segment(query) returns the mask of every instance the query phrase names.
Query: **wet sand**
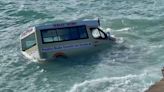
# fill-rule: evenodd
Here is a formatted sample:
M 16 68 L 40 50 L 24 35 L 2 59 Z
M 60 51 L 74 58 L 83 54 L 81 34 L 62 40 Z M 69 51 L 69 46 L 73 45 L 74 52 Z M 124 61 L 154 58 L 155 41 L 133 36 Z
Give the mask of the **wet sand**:
M 163 79 L 153 85 L 146 91 L 144 92 L 164 92 L 164 77 Z

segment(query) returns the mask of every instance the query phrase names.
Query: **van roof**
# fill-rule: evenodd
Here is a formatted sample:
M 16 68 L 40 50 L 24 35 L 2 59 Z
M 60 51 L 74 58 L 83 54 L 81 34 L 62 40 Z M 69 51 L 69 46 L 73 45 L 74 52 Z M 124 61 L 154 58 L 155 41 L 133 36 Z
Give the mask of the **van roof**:
M 100 26 L 100 22 L 99 19 L 88 19 L 84 20 L 77 20 L 69 22 L 61 23 L 50 23 L 46 24 L 48 23 L 44 24 L 41 24 L 28 28 L 28 30 L 27 30 L 22 33 L 21 32 L 20 38 L 22 39 L 33 33 L 34 33 L 35 29 L 34 31 L 35 28 L 37 30 L 35 31 L 40 30 L 52 29 L 61 28 L 67 27 L 82 26 L 83 25 L 91 27 L 96 28 Z
M 89 19 L 87 20 L 79 20 L 68 22 L 62 23 L 58 23 L 44 24 L 38 25 L 34 27 L 38 30 L 52 29 L 59 28 L 69 27 L 78 26 L 86 25 L 84 26 L 95 27 L 93 28 L 98 27 L 100 26 L 100 22 L 99 19 Z

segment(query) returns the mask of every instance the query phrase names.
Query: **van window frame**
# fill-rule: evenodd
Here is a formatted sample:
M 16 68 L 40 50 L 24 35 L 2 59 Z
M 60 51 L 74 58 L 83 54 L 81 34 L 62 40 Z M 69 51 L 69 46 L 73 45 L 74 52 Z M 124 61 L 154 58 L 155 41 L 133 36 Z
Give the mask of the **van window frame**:
M 35 46 L 36 46 L 37 41 L 36 43 L 36 37 L 35 33 L 36 32 L 32 33 L 26 37 L 22 39 L 21 38 L 21 43 L 22 51 L 25 51 Z M 26 39 L 31 36 L 34 35 L 35 40 L 34 38 L 35 42 L 33 45 L 32 45 L 26 48 L 23 48 L 23 43 L 25 43 L 25 44 L 27 43 L 22 41 Z
M 80 26 L 66 27 L 60 28 L 54 28 L 41 30 L 40 29 L 41 35 L 42 44 L 46 44 L 51 43 L 59 42 L 72 41 L 85 39 L 89 39 L 88 32 L 86 25 L 82 25 Z M 59 36 L 61 35 L 58 35 L 57 30 L 60 29 L 65 29 L 69 28 L 67 29 L 72 28 L 77 28 L 78 30 L 78 27 L 81 28 L 79 27 L 84 27 L 86 32 L 86 37 L 84 38 L 80 38 L 80 37 L 77 39 L 61 40 L 59 40 Z M 58 38 L 58 41 L 46 42 L 44 42 L 44 39 L 42 31 L 46 31 L 46 30 L 50 31 L 51 29 L 52 31 L 55 30 Z M 77 31 L 78 35 L 80 35 L 80 30 Z

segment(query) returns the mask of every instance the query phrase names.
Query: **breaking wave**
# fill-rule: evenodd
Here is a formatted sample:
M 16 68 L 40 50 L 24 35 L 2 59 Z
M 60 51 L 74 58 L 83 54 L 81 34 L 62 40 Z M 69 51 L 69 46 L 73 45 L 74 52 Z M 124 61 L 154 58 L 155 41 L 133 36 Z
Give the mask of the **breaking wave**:
M 129 75 L 121 77 L 113 77 L 109 78 L 107 77 L 90 80 L 87 80 L 81 83 L 75 84 L 74 84 L 72 88 L 68 91 L 66 92 L 142 92 L 146 90 L 148 86 L 149 86 L 153 83 L 151 81 L 147 82 L 148 81 L 142 80 L 146 78 L 147 74 L 145 73 L 146 74 L 136 75 Z

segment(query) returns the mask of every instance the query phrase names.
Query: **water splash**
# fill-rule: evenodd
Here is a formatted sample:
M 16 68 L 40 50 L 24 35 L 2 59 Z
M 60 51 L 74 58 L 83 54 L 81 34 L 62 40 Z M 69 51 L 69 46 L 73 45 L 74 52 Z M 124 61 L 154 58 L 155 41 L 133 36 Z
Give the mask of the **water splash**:
M 87 80 L 81 83 L 75 84 L 74 84 L 72 88 L 68 91 L 66 92 L 143 92 L 146 88 L 152 84 L 151 81 L 147 82 L 142 79 L 147 77 L 147 75 L 145 72 L 144 74 L 136 75 L 131 75 L 131 74 L 126 76 L 120 77 L 112 77 L 108 78 L 108 77 L 101 78 L 89 80 Z

